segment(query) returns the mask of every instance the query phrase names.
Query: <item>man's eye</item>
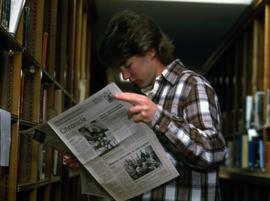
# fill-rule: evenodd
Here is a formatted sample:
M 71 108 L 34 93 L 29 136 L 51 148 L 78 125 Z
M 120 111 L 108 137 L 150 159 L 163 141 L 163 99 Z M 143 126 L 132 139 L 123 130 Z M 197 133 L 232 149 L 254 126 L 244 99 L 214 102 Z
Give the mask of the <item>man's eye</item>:
M 131 68 L 131 64 L 128 64 L 123 67 L 127 69 Z

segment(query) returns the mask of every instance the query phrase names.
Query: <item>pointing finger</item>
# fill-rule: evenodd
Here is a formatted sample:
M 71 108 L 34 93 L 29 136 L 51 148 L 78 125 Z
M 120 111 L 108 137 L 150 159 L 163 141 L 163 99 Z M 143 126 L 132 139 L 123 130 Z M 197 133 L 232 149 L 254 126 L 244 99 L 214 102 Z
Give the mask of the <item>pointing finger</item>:
M 128 102 L 134 105 L 139 104 L 141 101 L 142 95 L 140 95 L 133 93 L 123 92 L 125 93 L 118 93 L 114 95 L 114 98 L 118 100 Z

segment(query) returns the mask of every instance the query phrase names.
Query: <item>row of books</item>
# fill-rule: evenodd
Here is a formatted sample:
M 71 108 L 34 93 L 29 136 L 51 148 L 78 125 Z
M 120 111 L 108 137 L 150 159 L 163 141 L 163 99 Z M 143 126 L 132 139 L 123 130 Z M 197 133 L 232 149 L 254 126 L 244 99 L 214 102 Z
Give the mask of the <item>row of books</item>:
M 249 129 L 247 133 L 237 135 L 235 140 L 231 140 L 227 142 L 227 145 L 229 152 L 228 156 L 226 160 L 225 165 L 228 167 L 237 167 L 252 170 L 264 170 L 266 169 L 265 164 L 266 157 L 265 156 L 266 149 L 263 139 L 262 134 L 255 129 Z
M 245 113 L 245 120 L 244 125 L 242 129 L 236 136 L 232 136 L 234 139 L 228 139 L 227 144 L 229 152 L 225 165 L 230 167 L 235 166 L 252 170 L 261 170 L 270 169 L 270 142 L 265 130 L 266 129 L 270 128 L 270 90 L 267 90 L 266 93 L 263 91 L 258 91 L 252 96 L 250 95 L 246 96 L 246 101 L 244 115 Z
M 244 131 L 253 128 L 258 129 L 262 129 L 270 126 L 270 89 L 269 89 L 265 91 L 258 91 L 252 95 L 248 95 L 243 99 L 238 96 L 238 104 L 240 104 L 240 99 L 242 104 L 237 106 L 237 108 L 235 104 L 234 108 L 223 108 L 224 112 L 222 113 L 223 125 L 223 132 L 226 137 L 228 137 L 235 133 L 244 133 Z
M 0 0 L 0 18 L 1 26 L 7 30 L 7 31 L 13 35 L 16 35 L 16 33 L 20 19 L 24 7 L 25 1 L 26 0 Z

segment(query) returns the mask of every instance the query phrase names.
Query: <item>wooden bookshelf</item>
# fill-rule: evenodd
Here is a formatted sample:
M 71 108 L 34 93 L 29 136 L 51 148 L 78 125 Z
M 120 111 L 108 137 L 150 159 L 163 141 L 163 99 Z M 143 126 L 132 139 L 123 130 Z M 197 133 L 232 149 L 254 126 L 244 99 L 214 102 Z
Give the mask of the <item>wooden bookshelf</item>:
M 0 25 L 0 67 L 1 71 L 0 82 L 0 107 L 11 113 L 11 135 L 10 162 L 8 167 L 0 167 L 0 201 L 48 201 L 53 200 L 58 201 L 63 200 L 72 201 L 81 199 L 80 190 L 80 178 L 78 173 L 70 173 L 69 169 L 63 165 L 61 156 L 57 154 L 57 150 L 47 147 L 20 133 L 21 130 L 28 129 L 49 119 L 89 96 L 89 80 L 84 80 L 90 78 L 90 46 L 91 18 L 90 1 L 84 0 L 26 0 L 24 10 L 21 15 L 17 31 L 14 37 L 6 29 Z M 82 82 L 85 90 L 81 93 Z M 68 189 L 68 197 L 66 190 Z
M 258 171 L 251 171 L 247 169 L 231 168 L 221 168 L 220 172 L 221 184 L 221 192 L 223 200 L 235 200 L 256 201 L 265 200 L 265 201 L 269 200 L 269 194 L 268 190 L 270 182 L 270 175 L 264 172 Z
M 228 168 L 222 167 L 220 170 L 220 175 L 219 173 L 220 178 L 228 180 L 237 180 L 243 182 L 251 183 L 255 184 L 264 185 L 266 186 L 270 184 L 270 175 L 263 171 L 253 171 L 246 169 L 242 169 L 234 167 L 232 168 Z
M 202 71 L 216 89 L 220 100 L 223 119 L 223 132 L 227 142 L 229 153 L 229 157 L 220 171 L 221 189 L 223 200 L 247 201 L 260 200 L 270 200 L 270 194 L 267 187 L 270 181 L 269 163 L 270 159 L 269 150 L 270 146 L 269 118 L 269 101 L 267 104 L 267 92 L 270 88 L 270 64 L 269 60 L 270 56 L 269 29 L 270 16 L 269 14 L 270 2 L 265 0 L 253 1 L 253 3 L 240 18 L 239 21 L 213 54 L 204 64 Z M 246 104 L 248 96 L 252 98 L 252 107 L 250 116 Z M 242 141 L 245 137 L 249 137 L 246 142 Z

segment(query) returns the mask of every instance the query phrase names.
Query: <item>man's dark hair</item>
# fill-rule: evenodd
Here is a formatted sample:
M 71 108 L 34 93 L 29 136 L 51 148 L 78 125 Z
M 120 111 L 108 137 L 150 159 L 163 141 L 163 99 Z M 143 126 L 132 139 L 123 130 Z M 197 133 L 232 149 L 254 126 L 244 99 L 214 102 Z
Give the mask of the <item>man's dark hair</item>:
M 110 21 L 103 37 L 99 45 L 99 55 L 101 62 L 109 66 L 118 66 L 124 64 L 129 57 L 134 56 L 144 56 L 148 50 L 152 49 L 156 49 L 156 56 L 162 64 L 167 65 L 172 62 L 173 58 L 173 54 L 174 46 L 171 41 L 161 30 L 157 24 L 153 20 L 146 16 L 138 14 L 134 12 L 125 10 L 118 13 L 112 17 Z

